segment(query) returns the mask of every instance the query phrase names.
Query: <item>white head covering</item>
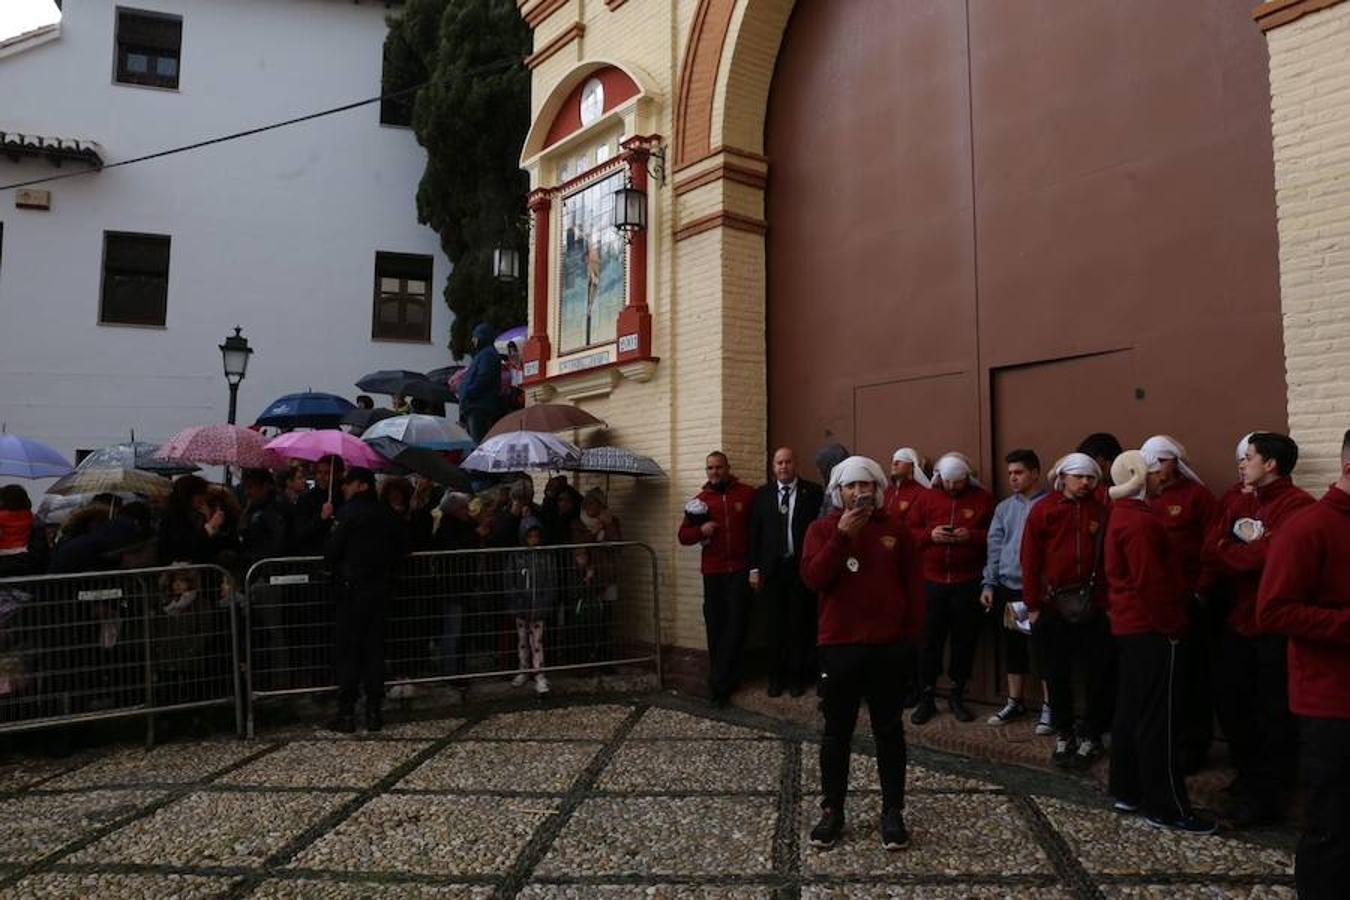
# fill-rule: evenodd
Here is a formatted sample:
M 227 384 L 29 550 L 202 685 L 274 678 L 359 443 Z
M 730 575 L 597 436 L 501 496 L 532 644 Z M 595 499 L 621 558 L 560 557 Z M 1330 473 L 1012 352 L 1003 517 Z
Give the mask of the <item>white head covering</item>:
M 1176 459 L 1179 469 L 1186 478 L 1203 486 L 1204 482 L 1187 463 L 1185 448 L 1172 437 L 1165 435 L 1156 435 L 1145 441 L 1140 450 L 1150 466 L 1150 471 L 1156 471 L 1158 462 L 1163 459 Z
M 1245 460 L 1250 440 L 1254 435 L 1259 433 L 1254 431 L 1247 434 L 1237 443 L 1236 450 L 1236 461 L 1241 464 Z
M 917 451 L 908 447 L 902 447 L 893 453 L 892 462 L 905 461 L 912 463 L 913 467 L 912 478 L 926 488 L 932 487 L 930 478 L 924 471 Z
M 953 451 L 943 455 L 937 462 L 934 468 L 933 487 L 939 487 L 945 484 L 965 478 L 974 486 L 981 487 L 979 481 L 975 478 L 971 464 L 968 458 L 963 454 Z
M 1127 498 L 1146 499 L 1146 480 L 1148 471 L 1156 471 L 1158 467 L 1156 463 L 1150 464 L 1142 452 L 1135 450 L 1127 450 L 1118 455 L 1111 468 L 1111 474 L 1114 484 L 1109 490 L 1109 496 L 1114 500 Z
M 1061 491 L 1063 487 L 1063 480 L 1062 476 L 1069 475 L 1091 476 L 1099 481 L 1102 477 L 1100 467 L 1092 457 L 1083 453 L 1074 452 L 1066 455 L 1056 462 L 1049 473 L 1049 477 L 1056 491 Z
M 860 481 L 871 481 L 875 483 L 878 494 L 883 493 L 888 483 L 886 475 L 879 464 L 870 458 L 863 456 L 851 456 L 836 465 L 832 471 L 827 491 L 834 506 L 843 507 L 839 489 L 844 485 Z

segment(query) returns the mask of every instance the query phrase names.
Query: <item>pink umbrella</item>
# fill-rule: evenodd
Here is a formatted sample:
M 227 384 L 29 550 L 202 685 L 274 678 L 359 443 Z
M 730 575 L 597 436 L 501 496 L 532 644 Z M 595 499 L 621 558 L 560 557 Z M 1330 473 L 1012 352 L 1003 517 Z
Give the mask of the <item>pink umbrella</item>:
M 221 424 L 187 428 L 177 433 L 160 447 L 157 456 L 161 458 L 211 465 L 234 465 L 246 468 L 281 468 L 285 463 L 280 456 L 267 449 L 267 438 L 255 431 L 234 425 Z
M 369 469 L 380 469 L 386 466 L 386 460 L 357 438 L 345 432 L 334 430 L 315 431 L 287 433 L 276 438 L 266 445 L 267 449 L 283 457 L 315 461 L 328 456 L 339 456 L 347 466 L 361 467 Z

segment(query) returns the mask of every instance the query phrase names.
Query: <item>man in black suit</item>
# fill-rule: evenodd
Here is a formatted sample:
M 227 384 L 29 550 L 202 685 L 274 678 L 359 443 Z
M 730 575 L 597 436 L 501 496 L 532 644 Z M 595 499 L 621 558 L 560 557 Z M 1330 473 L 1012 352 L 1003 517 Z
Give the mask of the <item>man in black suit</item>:
M 751 569 L 749 575 L 751 586 L 762 596 L 769 611 L 771 630 L 769 696 L 778 697 L 786 686 L 795 698 L 816 678 L 814 651 L 816 640 L 816 597 L 803 583 L 799 574 L 799 560 L 807 528 L 818 516 L 825 497 L 821 485 L 798 478 L 795 453 L 785 447 L 775 450 L 772 461 L 774 480 L 757 489 L 751 509 L 750 539 Z

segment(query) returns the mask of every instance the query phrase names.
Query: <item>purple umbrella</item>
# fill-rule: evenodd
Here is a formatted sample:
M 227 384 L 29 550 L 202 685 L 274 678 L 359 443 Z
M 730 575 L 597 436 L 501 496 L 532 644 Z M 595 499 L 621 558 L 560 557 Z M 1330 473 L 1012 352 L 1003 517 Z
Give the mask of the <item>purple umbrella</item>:
M 65 476 L 74 470 L 73 466 L 55 450 L 38 441 L 16 435 L 0 433 L 0 476 L 33 479 Z
M 495 348 L 504 355 L 507 351 L 507 344 L 514 342 L 518 349 L 523 349 L 528 333 L 527 326 L 521 325 L 498 334 L 494 341 Z

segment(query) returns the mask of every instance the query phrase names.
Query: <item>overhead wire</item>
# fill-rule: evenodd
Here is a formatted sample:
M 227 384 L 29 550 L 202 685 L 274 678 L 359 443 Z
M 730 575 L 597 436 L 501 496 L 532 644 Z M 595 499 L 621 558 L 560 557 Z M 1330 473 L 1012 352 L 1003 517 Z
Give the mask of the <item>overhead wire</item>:
M 171 148 L 71 172 L 66 172 L 8 184 L 0 185 L 0 190 L 16 189 L 78 177 L 200 149 L 319 119 L 418 91 L 434 83 L 430 80 L 400 90 L 287 119 Z M 467 70 L 458 77 L 465 78 L 482 76 L 518 63 L 516 59 L 505 58 Z

